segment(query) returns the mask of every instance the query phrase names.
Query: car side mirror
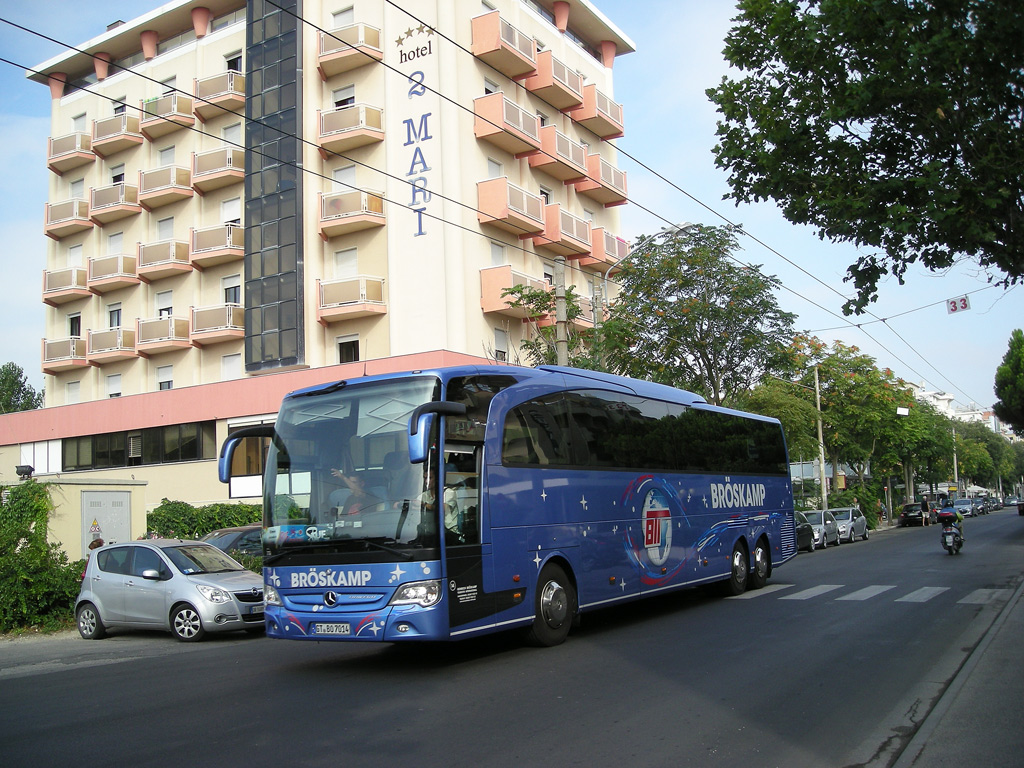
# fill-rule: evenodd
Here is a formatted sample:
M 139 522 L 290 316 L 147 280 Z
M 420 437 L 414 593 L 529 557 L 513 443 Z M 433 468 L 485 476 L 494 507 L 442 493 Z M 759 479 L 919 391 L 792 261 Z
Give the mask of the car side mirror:
M 149 580 L 160 580 L 160 574 L 158 570 L 154 569 L 145 569 L 142 573 L 142 578 Z

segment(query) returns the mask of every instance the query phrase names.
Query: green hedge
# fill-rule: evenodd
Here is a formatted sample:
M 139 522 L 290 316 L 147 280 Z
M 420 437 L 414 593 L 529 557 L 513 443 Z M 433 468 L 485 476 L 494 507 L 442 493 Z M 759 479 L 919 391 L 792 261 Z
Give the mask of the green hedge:
M 158 506 L 147 515 L 147 536 L 156 537 L 197 539 L 214 530 L 251 524 L 261 522 L 261 505 L 216 503 L 196 508 L 184 501 L 172 501 L 164 498 Z
M 53 508 L 47 485 L 32 480 L 4 489 L 7 498 L 0 511 L 0 633 L 30 627 L 53 629 L 67 626 L 73 615 L 73 605 L 79 591 L 84 560 L 70 561 L 58 544 L 47 541 L 48 522 Z

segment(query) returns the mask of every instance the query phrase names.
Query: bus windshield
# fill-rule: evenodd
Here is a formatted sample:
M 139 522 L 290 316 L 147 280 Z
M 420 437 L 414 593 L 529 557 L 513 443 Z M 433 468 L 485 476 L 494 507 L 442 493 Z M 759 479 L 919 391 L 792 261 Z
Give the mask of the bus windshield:
M 428 556 L 422 550 L 439 548 L 435 516 L 426 513 L 423 499 L 437 493 L 427 483 L 436 483 L 436 471 L 431 471 L 431 460 L 412 465 L 408 451 L 408 420 L 416 407 L 440 397 L 440 380 L 430 376 L 412 376 L 407 378 L 350 384 L 342 383 L 287 398 L 282 405 L 268 455 L 264 487 L 264 539 L 270 564 L 316 563 L 321 555 L 345 553 L 346 560 L 372 562 L 420 559 Z

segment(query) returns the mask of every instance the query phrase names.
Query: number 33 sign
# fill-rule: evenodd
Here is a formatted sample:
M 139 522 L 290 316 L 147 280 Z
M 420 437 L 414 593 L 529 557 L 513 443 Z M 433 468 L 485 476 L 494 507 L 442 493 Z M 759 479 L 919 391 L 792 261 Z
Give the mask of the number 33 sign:
M 947 300 L 947 313 L 952 314 L 962 312 L 970 309 L 970 305 L 969 298 L 965 295 L 963 296 Z

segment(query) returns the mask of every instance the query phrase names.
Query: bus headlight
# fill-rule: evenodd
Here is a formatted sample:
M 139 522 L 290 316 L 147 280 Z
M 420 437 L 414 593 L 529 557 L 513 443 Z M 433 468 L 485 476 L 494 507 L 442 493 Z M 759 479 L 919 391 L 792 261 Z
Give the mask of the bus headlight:
M 265 585 L 264 588 L 264 600 L 266 605 L 282 606 L 283 604 L 279 594 L 273 586 Z
M 431 607 L 439 602 L 442 594 L 441 582 L 436 580 L 417 582 L 405 584 L 398 588 L 390 603 L 392 605 L 418 605 L 422 607 Z

